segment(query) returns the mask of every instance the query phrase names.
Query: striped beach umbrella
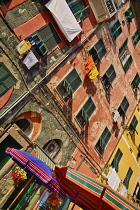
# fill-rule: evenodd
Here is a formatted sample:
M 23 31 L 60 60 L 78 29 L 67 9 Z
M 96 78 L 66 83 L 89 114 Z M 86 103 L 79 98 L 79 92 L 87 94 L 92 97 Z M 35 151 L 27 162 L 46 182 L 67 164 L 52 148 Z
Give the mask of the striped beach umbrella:
M 42 161 L 33 155 L 27 152 L 8 147 L 5 152 L 12 157 L 12 159 L 26 171 L 33 175 L 35 179 L 36 179 L 40 182 L 39 183 L 43 185 L 53 192 L 57 194 L 61 197 L 63 198 L 67 195 L 65 193 L 59 185 L 59 184 L 54 175 L 53 174 L 53 170 Z
M 138 210 L 138 208 L 129 201 L 106 185 L 102 184 L 99 182 L 89 177 L 70 168 L 65 167 L 59 168 L 61 167 L 55 167 L 55 171 L 56 177 L 60 183 L 60 186 L 61 184 L 63 190 L 69 195 L 72 202 L 73 202 L 80 207 L 85 210 L 93 210 L 97 209 L 104 210 Z

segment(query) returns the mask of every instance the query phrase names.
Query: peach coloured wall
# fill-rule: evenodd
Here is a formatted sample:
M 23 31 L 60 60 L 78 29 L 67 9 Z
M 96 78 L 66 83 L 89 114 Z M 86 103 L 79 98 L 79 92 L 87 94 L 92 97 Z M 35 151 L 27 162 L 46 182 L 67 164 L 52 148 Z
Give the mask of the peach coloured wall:
M 58 72 L 53 72 L 52 78 L 50 75 L 50 82 L 48 86 L 55 96 L 65 108 L 66 105 L 62 102 L 55 89 L 65 76 L 75 67 L 82 80 L 82 84 L 76 91 L 73 96 L 73 100 L 68 103 L 72 111 L 72 116 L 70 116 L 72 120 L 79 130 L 80 132 L 80 128 L 75 120 L 76 115 L 82 107 L 88 98 L 88 96 L 91 96 L 96 106 L 96 109 L 92 115 L 89 122 L 89 126 L 85 130 L 85 135 L 83 140 L 89 149 L 90 155 L 103 167 L 105 166 L 116 146 L 123 130 L 121 123 L 119 123 L 117 128 L 114 127 L 112 113 L 117 110 L 125 95 L 130 105 L 126 113 L 125 125 L 127 124 L 137 103 L 130 85 L 136 73 L 139 72 L 140 76 L 140 64 L 139 60 L 140 46 L 140 41 L 134 50 L 132 42 L 131 37 L 134 33 L 136 31 L 136 27 L 134 19 L 130 25 L 130 33 L 127 26 L 127 25 L 122 26 L 123 32 L 114 43 L 109 36 L 110 46 L 107 50 L 107 53 L 102 60 L 98 68 L 100 75 L 92 82 L 86 77 L 84 67 L 86 59 L 85 50 L 79 48 L 79 51 L 73 53 L 73 54 L 61 68 Z M 114 65 L 115 71 L 117 76 L 113 82 L 112 87 L 110 91 L 110 102 L 108 102 L 106 98 L 104 89 L 101 83 L 100 78 L 107 70 L 112 63 Z M 131 54 L 133 58 L 133 62 L 127 72 L 125 73 L 123 69 L 120 61 L 118 57 L 119 48 L 123 43 L 126 39 L 128 37 L 128 46 Z M 94 148 L 106 125 L 112 133 L 111 139 L 108 143 L 103 156 L 103 159 L 99 157 L 98 153 L 94 149 Z M 100 25 L 94 34 L 94 35 L 88 42 L 88 43 L 84 45 L 85 49 L 90 49 L 102 36 Z M 123 7 L 122 12 L 118 13 L 121 25 L 124 18 L 124 13 L 129 7 L 129 1 Z M 89 26 L 88 22 L 88 18 L 83 24 L 85 30 L 91 31 L 93 29 L 91 25 Z

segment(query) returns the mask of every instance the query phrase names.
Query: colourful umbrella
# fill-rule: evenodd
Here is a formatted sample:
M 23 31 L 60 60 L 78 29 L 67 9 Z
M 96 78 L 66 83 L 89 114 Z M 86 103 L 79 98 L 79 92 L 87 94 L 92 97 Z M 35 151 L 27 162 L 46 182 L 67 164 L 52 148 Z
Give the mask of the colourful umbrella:
M 138 210 L 138 208 L 122 196 L 117 193 L 109 187 L 100 183 L 100 182 L 94 180 L 72 169 L 65 167 L 61 168 L 57 167 L 55 167 L 55 171 L 57 179 L 59 180 L 60 184 L 67 194 L 71 197 L 71 201 L 72 201 L 85 210 L 92 210 L 96 209 L 105 210 L 105 209 L 110 210 Z
M 5 152 L 12 157 L 13 160 L 17 163 L 23 168 L 25 168 L 25 171 L 29 172 L 30 174 L 34 175 L 34 179 L 35 178 L 43 185 L 53 192 L 64 198 L 66 195 L 59 185 L 59 184 L 54 175 L 53 174 L 53 170 L 42 161 L 33 155 L 27 152 L 8 147 Z

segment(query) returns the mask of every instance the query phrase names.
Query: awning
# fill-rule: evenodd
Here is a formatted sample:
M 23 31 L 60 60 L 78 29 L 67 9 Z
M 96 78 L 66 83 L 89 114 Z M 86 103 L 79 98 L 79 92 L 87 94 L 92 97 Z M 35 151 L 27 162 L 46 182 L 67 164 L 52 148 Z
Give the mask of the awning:
M 51 168 L 54 169 L 55 167 L 55 163 L 44 153 L 38 145 L 36 145 L 36 157 L 41 160 L 47 165 Z
M 49 9 L 57 23 L 60 29 L 68 41 L 71 42 L 82 30 L 73 14 L 70 9 L 68 5 L 65 0 L 50 0 L 45 6 Z

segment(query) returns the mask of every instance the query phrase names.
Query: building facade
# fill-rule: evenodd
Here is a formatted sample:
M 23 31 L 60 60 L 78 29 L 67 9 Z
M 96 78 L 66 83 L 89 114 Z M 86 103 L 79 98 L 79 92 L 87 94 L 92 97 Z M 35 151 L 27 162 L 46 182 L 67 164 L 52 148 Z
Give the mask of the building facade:
M 124 136 L 124 131 L 129 124 L 133 113 L 139 102 L 140 97 L 139 92 L 140 74 L 139 51 L 140 37 L 136 9 L 131 1 L 117 0 L 104 1 L 80 0 L 73 1 L 69 0 L 51 1 L 35 0 L 23 0 L 17 1 L 13 0 L 11 1 L 2 1 L 1 6 L 1 38 L 0 77 L 1 85 L 0 100 L 1 152 L 3 160 L 1 164 L 1 175 L 3 180 L 8 176 L 10 181 L 1 186 L 2 207 L 5 204 L 7 195 L 11 195 L 15 189 L 11 188 L 12 184 L 9 171 L 13 166 L 13 162 L 7 158 L 4 152 L 7 146 L 30 151 L 37 145 L 45 151 L 57 164 L 65 166 L 68 165 L 95 178 L 101 174 L 118 147 L 118 144 Z M 134 181 L 128 193 L 131 195 L 135 184 Z M 136 177 L 138 174 L 139 169 L 136 165 Z

